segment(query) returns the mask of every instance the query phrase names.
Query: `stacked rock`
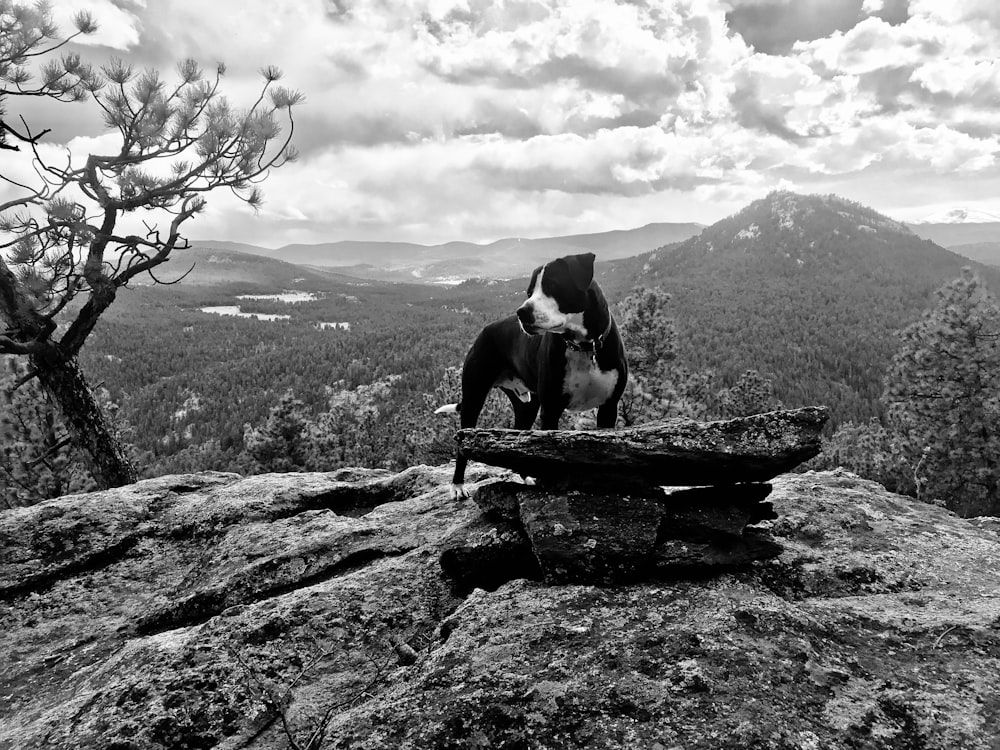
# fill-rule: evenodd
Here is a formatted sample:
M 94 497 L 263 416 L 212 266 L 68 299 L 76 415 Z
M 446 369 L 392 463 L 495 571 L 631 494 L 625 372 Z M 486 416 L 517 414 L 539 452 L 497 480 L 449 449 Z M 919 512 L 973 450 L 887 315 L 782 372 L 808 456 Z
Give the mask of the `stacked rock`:
M 528 576 L 534 570 L 549 583 L 605 583 L 696 574 L 745 564 L 780 554 L 780 547 L 751 525 L 776 516 L 766 498 L 772 488 L 766 481 L 792 469 L 820 452 L 820 432 L 828 417 L 827 408 L 809 407 L 712 422 L 675 419 L 624 429 L 603 431 L 462 429 L 456 435 L 460 450 L 468 459 L 506 468 L 535 479 L 534 486 L 518 482 L 497 482 L 480 487 L 475 497 L 493 531 L 478 530 L 475 555 L 468 544 L 451 547 L 442 557 L 442 566 L 461 584 L 469 586 L 490 575 L 489 565 L 509 566 Z M 491 540 L 496 544 L 492 554 L 483 555 Z

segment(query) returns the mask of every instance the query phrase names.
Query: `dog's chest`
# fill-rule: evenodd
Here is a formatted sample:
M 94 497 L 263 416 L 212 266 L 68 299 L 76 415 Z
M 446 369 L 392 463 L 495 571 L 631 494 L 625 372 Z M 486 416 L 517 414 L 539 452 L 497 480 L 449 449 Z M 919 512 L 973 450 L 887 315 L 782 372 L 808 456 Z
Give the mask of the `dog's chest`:
M 566 367 L 563 386 L 563 391 L 569 398 L 567 409 L 581 411 L 599 407 L 609 399 L 617 384 L 619 375 L 617 369 L 602 371 L 589 353 L 566 350 Z

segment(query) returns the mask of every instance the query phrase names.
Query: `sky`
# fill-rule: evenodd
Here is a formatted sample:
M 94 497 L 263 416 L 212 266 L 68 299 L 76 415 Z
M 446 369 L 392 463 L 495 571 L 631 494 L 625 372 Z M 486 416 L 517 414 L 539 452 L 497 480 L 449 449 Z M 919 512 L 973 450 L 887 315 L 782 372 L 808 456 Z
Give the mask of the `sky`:
M 257 213 L 224 194 L 211 195 L 207 210 L 187 224 L 191 238 L 238 241 L 271 247 L 352 239 L 409 241 L 430 244 L 455 240 L 486 242 L 505 237 L 538 237 L 633 228 L 653 222 L 715 222 L 775 189 L 841 195 L 904 221 L 917 221 L 959 206 L 1000 215 L 1000 3 L 991 0 L 373 0 L 58 0 L 53 13 L 67 30 L 73 11 L 90 9 L 101 28 L 73 48 L 98 63 L 114 55 L 170 75 L 177 61 L 190 56 L 212 70 L 218 60 L 227 63 L 224 91 L 235 106 L 254 99 L 264 64 L 282 68 L 284 85 L 302 91 L 306 100 L 293 111 L 299 160 L 272 173 L 264 184 L 265 203 Z M 22 105 L 34 124 L 52 128 L 47 145 L 80 154 L 114 148 L 92 103 L 47 106 L 33 101 Z

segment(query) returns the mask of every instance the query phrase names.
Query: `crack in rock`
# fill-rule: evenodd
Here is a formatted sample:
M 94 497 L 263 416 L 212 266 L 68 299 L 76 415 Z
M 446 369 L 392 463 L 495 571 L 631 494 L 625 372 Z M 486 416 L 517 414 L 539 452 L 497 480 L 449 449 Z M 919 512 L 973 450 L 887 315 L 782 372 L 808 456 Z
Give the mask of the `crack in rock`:
M 258 603 L 353 573 L 379 560 L 401 556 L 411 551 L 414 547 L 406 547 L 394 550 L 376 549 L 367 548 L 356 551 L 304 577 L 240 594 L 234 594 L 232 581 L 221 582 L 216 586 L 196 592 L 183 599 L 169 604 L 139 619 L 134 628 L 134 634 L 142 636 L 156 635 L 174 629 L 199 626 L 232 607 Z

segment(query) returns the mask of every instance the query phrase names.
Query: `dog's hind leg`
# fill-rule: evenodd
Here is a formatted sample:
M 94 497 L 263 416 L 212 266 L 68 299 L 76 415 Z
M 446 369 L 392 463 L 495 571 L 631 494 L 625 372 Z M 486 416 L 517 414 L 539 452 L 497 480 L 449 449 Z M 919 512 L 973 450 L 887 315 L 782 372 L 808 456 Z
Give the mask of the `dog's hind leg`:
M 531 395 L 528 401 L 524 401 L 517 393 L 506 388 L 501 388 L 510 400 L 514 413 L 513 429 L 528 430 L 532 428 L 540 408 L 540 401 L 535 395 Z M 522 480 L 527 484 L 534 484 L 534 480 L 521 473 Z
M 506 388 L 500 388 L 507 395 L 513 409 L 514 415 L 513 428 L 521 430 L 531 429 L 539 412 L 540 402 L 536 396 L 531 395 L 528 401 L 524 401 L 518 394 L 513 391 Z

